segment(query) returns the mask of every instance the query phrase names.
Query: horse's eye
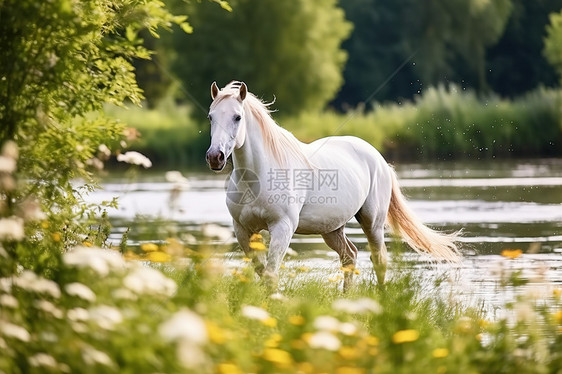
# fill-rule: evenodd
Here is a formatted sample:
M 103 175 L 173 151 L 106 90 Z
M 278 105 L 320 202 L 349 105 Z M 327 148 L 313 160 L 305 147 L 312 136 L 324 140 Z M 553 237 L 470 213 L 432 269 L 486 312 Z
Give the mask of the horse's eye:
M 209 120 L 210 121 L 212 122 L 212 115 L 209 114 L 207 117 Z
M 237 122 L 239 122 L 241 120 L 241 116 L 239 115 L 235 115 L 234 117 L 234 121 Z

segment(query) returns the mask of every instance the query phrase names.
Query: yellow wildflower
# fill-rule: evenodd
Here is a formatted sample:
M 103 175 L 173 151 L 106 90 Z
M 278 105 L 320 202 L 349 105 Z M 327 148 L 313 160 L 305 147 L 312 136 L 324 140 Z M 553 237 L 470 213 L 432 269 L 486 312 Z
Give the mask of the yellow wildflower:
M 249 247 L 254 250 L 257 251 L 264 251 L 266 250 L 266 246 L 261 242 L 250 242 Z
M 85 240 L 82 244 L 87 247 L 91 247 L 94 245 L 90 242 L 86 241 Z
M 264 326 L 271 327 L 276 327 L 277 325 L 277 320 L 273 317 L 269 317 L 261 321 Z
M 61 238 L 61 234 L 59 232 L 55 232 L 51 234 L 52 240 L 56 242 L 60 242 L 62 237 Z
M 305 318 L 299 315 L 293 315 L 289 317 L 289 323 L 296 326 L 300 326 L 305 324 Z
M 501 255 L 501 256 L 512 259 L 515 259 L 521 256 L 523 252 L 522 251 L 521 249 L 516 249 L 512 250 L 510 249 L 509 249 L 502 250 Z
M 305 348 L 306 348 L 304 341 L 300 339 L 295 339 L 297 340 L 292 340 L 290 344 L 292 348 L 297 350 L 301 350 Z
M 159 250 L 159 246 L 153 243 L 144 243 L 140 245 L 141 250 L 142 250 L 146 252 L 155 252 Z
M 155 262 L 168 262 L 171 260 L 171 256 L 168 254 L 164 252 L 157 251 L 155 252 L 151 252 L 147 253 L 146 258 L 148 261 Z
M 400 344 L 405 343 L 412 342 L 416 341 L 419 337 L 419 333 L 417 330 L 411 329 L 407 329 L 405 330 L 401 330 L 397 332 L 392 336 L 392 340 L 394 344 Z
M 314 365 L 309 362 L 302 362 L 297 365 L 297 373 L 310 374 L 316 373 L 316 371 Z
M 266 360 L 275 364 L 283 366 L 292 364 L 293 360 L 289 352 L 280 349 L 274 348 L 266 348 L 263 353 L 262 357 Z
M 226 337 L 224 331 L 215 323 L 211 321 L 206 321 L 205 323 L 208 335 L 210 341 L 215 344 L 220 345 L 224 344 L 226 341 Z
M 364 338 L 366 342 L 368 345 L 375 346 L 379 344 L 379 339 L 377 337 L 369 335 L 370 336 L 368 336 Z
M 230 363 L 219 363 L 217 367 L 217 372 L 220 374 L 244 374 L 244 373 L 236 364 Z
M 125 252 L 123 256 L 125 259 L 130 260 L 138 260 L 141 258 L 137 254 L 132 251 L 128 250 L 130 251 Z
M 353 265 L 349 266 L 345 266 L 340 268 L 340 270 L 344 272 L 344 273 L 346 272 L 350 272 L 354 271 L 354 269 Z
M 560 310 L 553 314 L 553 316 L 554 318 L 557 323 L 562 324 L 562 310 Z
M 264 343 L 266 347 L 270 348 L 274 348 L 278 347 L 279 344 L 282 339 L 282 336 L 278 333 L 274 333 L 276 334 L 272 334 Z
M 554 289 L 553 290 L 553 294 L 556 298 L 560 298 L 562 295 L 562 288 L 556 288 Z
M 344 359 L 349 360 L 354 360 L 360 357 L 360 353 L 359 352 L 356 348 L 348 346 L 342 346 L 339 350 L 338 352 L 340 356 Z
M 449 352 L 450 351 L 446 348 L 438 348 L 433 350 L 432 355 L 435 358 L 444 358 L 448 356 Z
M 250 241 L 253 242 L 261 242 L 263 239 L 262 235 L 258 233 L 254 233 L 250 238 Z
M 299 270 L 302 272 L 308 272 L 310 271 L 310 267 L 305 266 L 301 266 L 300 268 L 299 266 Z
M 243 258 L 242 260 L 247 263 L 251 262 L 252 260 L 252 259 L 247 257 L 243 257 Z
M 49 222 L 47 221 L 43 221 L 41 222 L 41 226 L 43 229 L 47 229 L 49 226 Z
M 342 366 L 342 367 L 337 368 L 335 372 L 337 374 L 361 374 L 365 373 L 365 369 L 361 368 L 351 367 Z

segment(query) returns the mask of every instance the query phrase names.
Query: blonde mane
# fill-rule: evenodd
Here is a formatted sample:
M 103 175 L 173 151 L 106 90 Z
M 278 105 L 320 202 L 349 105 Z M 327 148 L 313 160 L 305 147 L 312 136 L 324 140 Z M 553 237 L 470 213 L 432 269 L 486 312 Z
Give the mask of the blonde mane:
M 273 103 L 265 103 L 248 91 L 243 103 L 243 105 L 246 115 L 251 114 L 259 125 L 266 148 L 280 165 L 284 167 L 288 165 L 288 158 L 289 154 L 294 155 L 302 161 L 309 167 L 313 165 L 301 149 L 300 142 L 291 132 L 279 126 L 271 116 L 271 110 L 267 107 Z M 233 81 L 219 91 L 211 105 L 211 110 L 222 101 L 227 98 L 232 97 L 236 97 L 239 93 L 241 82 Z

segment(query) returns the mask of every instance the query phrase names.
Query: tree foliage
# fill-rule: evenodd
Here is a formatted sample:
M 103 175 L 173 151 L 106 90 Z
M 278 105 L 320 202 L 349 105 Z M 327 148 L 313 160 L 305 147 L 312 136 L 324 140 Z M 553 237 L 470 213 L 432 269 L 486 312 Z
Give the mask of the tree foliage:
M 229 2 L 233 12 L 225 12 L 214 4 L 198 4 L 187 7 L 194 30 L 193 34 L 186 37 L 174 32 L 173 49 L 177 55 L 173 68 L 184 84 L 185 88 L 198 102 L 201 107 L 206 108 L 209 101 L 209 85 L 215 80 L 222 86 L 234 79 L 244 80 L 252 91 L 267 98 L 278 97 L 276 107 L 283 113 L 295 113 L 305 109 L 310 110 L 320 109 L 336 94 L 342 83 L 341 71 L 346 59 L 346 54 L 339 46 L 352 27 L 344 18 L 344 12 L 337 7 L 335 0 L 324 0 L 312 2 L 299 0 L 234 0 Z
M 555 68 L 562 82 L 562 11 L 558 13 L 552 13 L 550 16 L 550 24 L 546 27 L 547 35 L 545 41 L 544 54 L 549 63 Z
M 10 256 L 26 266 L 38 266 L 52 258 L 46 253 L 85 239 L 88 231 L 74 218 L 87 215 L 88 209 L 81 199 L 81 193 L 91 188 L 91 165 L 99 165 L 101 156 L 107 157 L 107 146 L 118 144 L 123 137 L 123 125 L 102 115 L 101 110 L 104 103 L 120 105 L 126 100 L 138 104 L 143 97 L 136 83 L 132 62 L 132 58 L 149 58 L 150 52 L 142 46 L 138 33 L 145 29 L 155 36 L 158 28 L 178 24 L 186 28 L 185 17 L 174 16 L 166 10 L 161 2 L 153 0 L 96 0 L 82 1 L 60 0 L 45 1 L 23 0 L 5 0 L 0 9 L 0 146 L 14 140 L 19 148 L 18 169 L 16 175 L 7 175 L 2 181 L 4 193 L 0 195 L 0 217 L 18 215 L 27 201 L 37 201 L 49 217 L 40 225 L 30 222 L 25 228 L 32 231 L 26 238 L 34 243 L 29 246 L 12 242 L 7 244 Z M 72 185 L 72 178 L 82 177 L 89 183 L 82 192 Z M 35 252 L 23 250 L 34 246 Z
M 423 1 L 403 0 L 388 2 L 377 0 L 351 0 L 341 3 L 349 20 L 355 25 L 353 35 L 343 44 L 350 57 L 344 73 L 345 84 L 336 102 L 339 106 L 345 103 L 354 104 L 366 100 L 376 93 L 375 99 L 410 97 L 420 91 L 423 86 L 434 85 L 442 81 L 467 80 L 472 81 L 472 85 L 485 89 L 485 53 L 487 48 L 495 43 L 501 36 L 511 11 L 511 0 L 488 1 L 484 0 L 427 0 Z M 388 84 L 387 80 L 392 78 L 393 82 Z

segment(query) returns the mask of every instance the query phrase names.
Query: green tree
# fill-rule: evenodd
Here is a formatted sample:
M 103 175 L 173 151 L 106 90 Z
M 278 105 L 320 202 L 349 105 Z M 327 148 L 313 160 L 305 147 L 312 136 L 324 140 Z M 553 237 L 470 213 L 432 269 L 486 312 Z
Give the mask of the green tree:
M 549 14 L 562 10 L 562 0 L 513 0 L 513 9 L 504 33 L 498 43 L 487 51 L 487 62 L 486 66 L 488 83 L 493 90 L 503 96 L 515 97 L 535 88 L 539 85 L 552 86 L 557 83 L 555 70 L 548 63 L 543 55 L 544 43 L 546 32 L 545 28 L 549 21 Z
M 486 0 L 399 0 L 391 2 L 376 0 L 349 0 L 342 3 L 348 18 L 355 25 L 354 32 L 344 45 L 349 54 L 349 62 L 344 73 L 345 84 L 335 103 L 340 106 L 347 103 L 352 105 L 372 98 L 380 100 L 404 97 L 409 98 L 418 93 L 425 86 L 434 85 L 440 82 L 464 81 L 485 91 L 486 85 L 485 65 L 486 49 L 495 43 L 502 34 L 511 10 L 511 0 L 490 1 Z
M 17 263 L 40 270 L 51 265 L 62 248 L 83 240 L 89 231 L 78 218 L 86 216 L 89 210 L 81 198 L 81 193 L 93 188 L 92 165 L 100 165 L 99 157 L 107 157 L 107 148 L 118 143 L 123 137 L 123 125 L 102 115 L 101 108 L 106 103 L 121 105 L 126 99 L 138 104 L 143 96 L 136 83 L 131 61 L 135 58 L 149 58 L 150 54 L 141 44 L 138 33 L 145 29 L 155 36 L 158 28 L 178 24 L 186 28 L 185 17 L 172 16 L 157 0 L 96 0 L 82 1 L 60 0 L 45 1 L 25 0 L 4 0 L 0 8 L 0 146 L 16 143 L 20 153 L 15 174 L 0 174 L 3 192 L 0 196 L 0 217 L 26 216 L 24 206 L 36 201 L 47 215 L 43 224 L 26 221 L 27 234 L 23 242 L 9 241 L 4 244 L 12 260 L 12 270 Z M 87 183 L 83 190 L 72 185 L 71 180 L 82 177 Z
M 546 36 L 544 46 L 544 54 L 549 63 L 555 68 L 559 76 L 561 83 L 562 81 L 562 11 L 558 13 L 552 13 L 550 16 L 550 22 L 546 28 L 547 35 Z
M 176 54 L 173 70 L 182 80 L 185 88 L 195 99 L 203 110 L 209 105 L 209 86 L 215 80 L 222 86 L 234 79 L 245 80 L 251 91 L 270 99 L 277 97 L 276 107 L 284 114 L 292 114 L 300 111 L 321 109 L 335 94 L 342 84 L 341 72 L 347 56 L 339 46 L 349 33 L 352 26 L 344 19 L 344 12 L 337 7 L 335 0 L 322 0 L 313 2 L 300 0 L 229 0 L 233 12 L 225 12 L 213 4 L 199 4 L 187 6 L 190 21 L 194 28 L 193 34 L 188 37 L 173 33 L 173 48 Z

